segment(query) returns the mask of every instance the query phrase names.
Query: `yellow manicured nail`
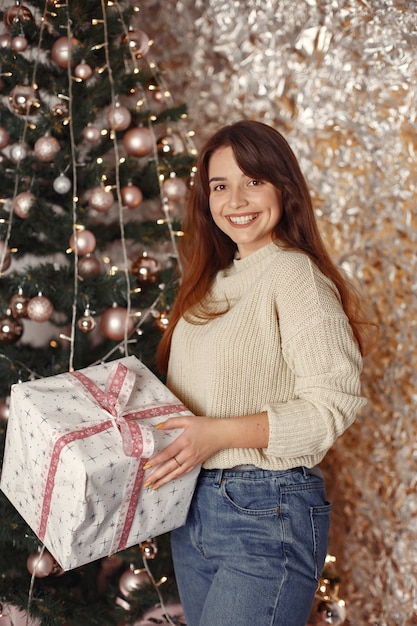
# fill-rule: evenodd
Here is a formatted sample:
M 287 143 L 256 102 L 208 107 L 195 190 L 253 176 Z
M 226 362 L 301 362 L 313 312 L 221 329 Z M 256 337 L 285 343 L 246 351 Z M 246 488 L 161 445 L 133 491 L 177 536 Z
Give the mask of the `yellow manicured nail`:
M 152 467 L 151 464 L 148 463 L 142 467 L 144 468 L 142 469 L 146 470 L 150 469 Z
M 165 424 L 165 422 L 160 422 L 162 423 L 158 423 L 155 427 L 157 429 L 163 428 L 163 427 Z
M 151 482 L 146 482 L 148 483 L 144 483 L 144 488 L 146 489 L 150 487 L 151 486 Z
M 155 491 L 158 490 L 158 486 L 153 486 L 152 489 L 153 490 Z

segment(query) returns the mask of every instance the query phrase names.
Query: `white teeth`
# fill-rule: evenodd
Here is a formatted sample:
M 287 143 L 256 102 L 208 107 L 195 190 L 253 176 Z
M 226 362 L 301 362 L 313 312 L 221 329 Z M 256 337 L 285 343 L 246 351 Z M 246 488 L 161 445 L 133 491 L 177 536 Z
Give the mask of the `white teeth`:
M 234 224 L 238 225 L 242 225 L 247 224 L 256 219 L 257 215 L 250 215 L 252 216 L 247 216 L 229 217 L 229 220 Z

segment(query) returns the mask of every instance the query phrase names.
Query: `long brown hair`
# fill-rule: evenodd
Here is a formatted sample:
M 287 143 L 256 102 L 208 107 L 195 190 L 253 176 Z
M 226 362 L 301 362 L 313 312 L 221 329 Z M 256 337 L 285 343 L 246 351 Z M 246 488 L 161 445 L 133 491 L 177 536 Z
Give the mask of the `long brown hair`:
M 188 199 L 183 227 L 185 234 L 179 241 L 179 254 L 183 273 L 180 286 L 170 316 L 170 323 L 161 340 L 157 355 L 157 364 L 162 373 L 167 371 L 172 334 L 179 319 L 198 305 L 201 317 L 201 304 L 208 292 L 216 273 L 230 265 L 237 250 L 236 244 L 215 225 L 209 207 L 209 193 L 208 170 L 210 158 L 217 149 L 227 146 L 231 147 L 238 165 L 244 174 L 252 178 L 269 182 L 282 192 L 282 216 L 274 231 L 275 237 L 280 244 L 290 249 L 304 252 L 335 285 L 339 292 L 343 307 L 349 319 L 355 337 L 362 352 L 364 347 L 364 318 L 359 297 L 346 278 L 331 260 L 319 232 L 308 187 L 297 160 L 289 144 L 278 131 L 262 122 L 243 120 L 222 128 L 209 139 L 199 154 L 195 179 Z M 207 311 L 206 320 L 213 316 Z

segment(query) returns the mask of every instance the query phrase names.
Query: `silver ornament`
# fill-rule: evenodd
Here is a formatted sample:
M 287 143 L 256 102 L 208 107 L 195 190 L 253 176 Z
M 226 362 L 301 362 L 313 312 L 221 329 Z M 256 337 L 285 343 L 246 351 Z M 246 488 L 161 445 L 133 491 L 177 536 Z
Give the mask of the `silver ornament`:
M 56 192 L 60 194 L 64 194 L 66 193 L 71 189 L 72 185 L 71 181 L 68 177 L 63 174 L 60 174 L 53 182 L 53 188 Z

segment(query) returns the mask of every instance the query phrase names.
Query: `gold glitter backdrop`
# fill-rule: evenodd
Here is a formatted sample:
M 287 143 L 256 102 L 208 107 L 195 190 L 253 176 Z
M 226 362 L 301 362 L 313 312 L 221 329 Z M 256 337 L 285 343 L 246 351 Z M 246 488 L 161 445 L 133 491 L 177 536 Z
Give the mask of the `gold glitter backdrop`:
M 324 464 L 334 508 L 330 550 L 337 558 L 337 569 L 342 579 L 340 594 L 347 602 L 349 624 L 387 626 L 417 624 L 417 501 L 416 488 L 417 425 L 416 420 L 417 388 L 416 353 L 417 224 L 416 203 L 417 3 L 413 0 L 252 0 L 246 2 L 214 0 L 146 0 L 141 3 L 140 26 L 156 42 L 151 50 L 177 102 L 187 102 L 189 113 L 188 127 L 195 131 L 197 147 L 219 126 L 243 117 L 265 121 L 281 129 L 295 150 L 312 189 L 321 229 L 337 261 L 360 279 L 373 318 L 380 326 L 380 338 L 372 355 L 366 360 L 362 389 L 369 402 L 357 421 L 332 450 Z

